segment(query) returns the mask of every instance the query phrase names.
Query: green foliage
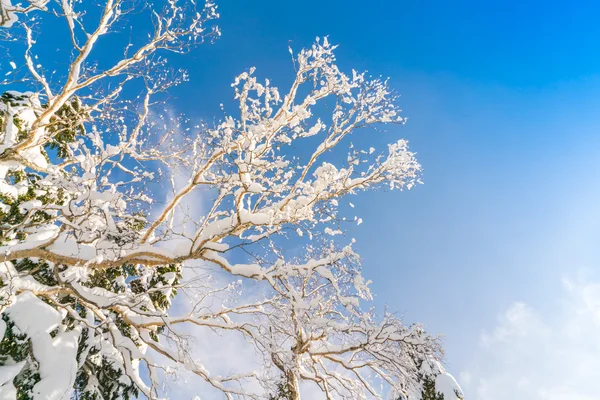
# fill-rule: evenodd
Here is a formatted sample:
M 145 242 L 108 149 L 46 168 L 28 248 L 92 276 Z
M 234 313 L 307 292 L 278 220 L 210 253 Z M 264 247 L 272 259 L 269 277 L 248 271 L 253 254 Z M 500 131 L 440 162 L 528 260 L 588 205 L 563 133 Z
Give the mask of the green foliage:
M 43 210 L 29 210 L 23 207 L 24 203 L 36 200 L 43 205 L 63 205 L 65 201 L 64 191 L 60 188 L 53 191 L 39 187 L 38 182 L 40 177 L 37 173 L 20 168 L 7 171 L 5 181 L 13 187 L 20 187 L 24 189 L 16 198 L 4 193 L 0 194 L 0 202 L 3 206 L 0 210 L 0 246 L 13 239 L 25 239 L 22 228 L 17 236 L 12 234 L 14 228 L 25 223 L 29 226 L 50 222 L 54 216 Z M 47 146 L 51 148 L 56 147 L 65 151 L 69 143 L 74 142 L 78 127 L 70 130 L 65 126 L 61 126 L 70 118 L 76 121 L 81 119 L 72 113 L 80 107 L 69 104 L 61 108 L 62 112 L 58 113 L 62 119 L 52 124 L 48 129 L 60 129 L 60 132 L 71 132 L 67 134 L 57 134 L 52 143 Z M 0 101 L 7 105 L 14 106 L 29 102 L 29 98 L 25 95 L 19 95 L 9 92 L 0 95 Z M 17 141 L 21 141 L 27 138 L 29 133 L 20 119 L 17 114 L 13 118 L 13 123 L 17 130 Z M 0 125 L 4 124 L 6 116 L 0 114 Z M 80 104 L 76 98 L 71 103 Z M 43 155 L 48 159 L 46 152 L 42 151 Z
M 74 400 L 115 400 L 120 399 L 127 400 L 138 397 L 139 392 L 133 383 L 127 382 L 123 379 L 123 375 L 121 371 L 114 368 L 107 358 L 100 355 L 99 349 L 87 347 L 87 340 L 89 336 L 89 329 L 83 331 L 78 348 L 78 362 L 80 362 L 80 357 L 86 353 L 87 356 L 83 366 L 78 372 L 75 380 L 74 391 L 72 398 Z M 88 389 L 88 385 L 91 379 L 98 380 L 97 391 L 92 392 Z
M 444 395 L 441 393 L 436 391 L 435 384 L 435 377 L 427 376 L 421 377 L 422 383 L 422 388 L 420 400 L 444 400 Z M 402 395 L 396 400 L 406 400 Z
M 117 230 L 119 233 L 118 235 L 112 234 L 108 234 L 108 239 L 111 240 L 120 246 L 123 246 L 134 241 L 139 238 L 139 232 L 146 227 L 147 222 L 146 217 L 143 213 L 137 213 L 123 221 L 119 221 L 116 225 Z
M 28 225 L 37 224 L 53 219 L 47 212 L 41 210 L 37 210 L 31 213 L 21 207 L 26 202 L 36 199 L 35 190 L 35 179 L 31 179 L 33 174 L 28 174 L 24 177 L 21 175 L 26 175 L 21 171 L 8 171 L 6 180 L 15 179 L 14 176 L 18 176 L 20 180 L 27 180 L 30 184 L 25 194 L 21 194 L 15 199 L 7 195 L 0 194 L 0 202 L 6 206 L 2 211 L 0 208 L 0 243 L 3 244 L 8 240 L 13 238 L 9 234 L 14 226 L 24 223 L 26 219 Z M 24 239 L 17 234 L 16 239 Z
M 269 400 L 287 400 L 291 399 L 291 394 L 286 383 L 282 381 L 277 384 L 275 392 L 275 393 L 269 395 Z
M 13 380 L 13 384 L 17 391 L 17 400 L 29 400 L 32 399 L 31 390 L 36 383 L 40 381 L 40 376 L 37 371 L 38 367 L 37 363 L 31 354 L 31 345 L 30 341 L 25 334 L 20 333 L 14 324 L 7 315 L 2 315 L 2 319 L 6 324 L 6 328 L 4 336 L 0 342 L 0 365 L 4 365 L 7 363 L 16 363 L 24 361 L 26 362 L 24 367 L 20 372 Z
M 87 346 L 89 335 L 108 333 L 105 329 L 93 330 L 85 328 L 80 336 L 77 355 L 78 361 L 82 366 L 78 371 L 75 381 L 73 399 L 88 400 L 102 400 L 133 399 L 137 397 L 139 392 L 135 384 L 126 379 L 120 369 L 114 367 L 111 361 L 100 353 L 99 349 Z M 90 287 L 99 287 L 116 294 L 124 292 L 128 289 L 137 294 L 147 293 L 154 306 L 158 309 L 167 309 L 176 291 L 167 289 L 163 292 L 162 287 L 178 283 L 181 278 L 181 266 L 176 264 L 154 267 L 150 276 L 142 278 L 140 267 L 130 264 L 96 271 L 85 284 Z M 6 333 L 0 344 L 0 365 L 10 360 L 14 362 L 26 361 L 26 365 L 12 383 L 18 388 L 18 400 L 31 400 L 31 390 L 40 379 L 37 363 L 31 352 L 29 339 L 24 335 L 19 333 L 12 321 L 5 314 L 1 316 L 7 323 Z M 28 275 L 44 285 L 52 286 L 57 284 L 54 267 L 45 262 L 28 259 L 11 260 L 17 271 Z M 112 313 L 111 317 L 121 333 L 139 345 L 131 326 L 118 313 Z M 68 305 L 82 317 L 86 317 L 86 308 L 80 304 L 70 295 L 66 294 L 60 297 L 60 303 Z M 69 314 L 62 323 L 68 329 L 73 329 L 75 321 Z M 150 334 L 154 340 L 159 341 L 159 335 L 164 328 L 160 327 Z M 97 382 L 95 390 L 90 392 L 88 384 L 92 381 Z M 57 265 L 57 272 L 65 268 Z
M 1 95 L 0 96 L 0 102 L 2 102 L 13 107 L 23 103 L 27 101 L 27 95 L 14 92 L 6 92 Z
M 0 365 L 5 365 L 8 360 L 11 359 L 15 362 L 20 362 L 26 359 L 29 351 L 29 344 L 26 335 L 19 333 L 14 324 L 8 317 L 7 315 L 2 315 L 2 319 L 6 324 L 6 328 L 4 336 L 0 342 Z
M 170 284 L 177 285 L 182 277 L 181 272 L 181 266 L 177 264 L 170 264 L 165 266 L 160 266 L 156 268 L 157 272 L 152 278 L 149 285 L 149 288 L 158 288 L 169 284 L 166 277 L 168 275 L 174 275 L 174 278 Z M 177 290 L 173 289 L 168 295 L 161 291 L 152 291 L 149 295 L 155 307 L 162 310 L 166 310 L 170 305 L 171 299 L 177 294 Z
M 7 171 L 5 179 L 10 186 L 22 188 L 17 197 L 0 194 L 0 238 L 0 245 L 15 239 L 25 239 L 25 233 L 13 234 L 20 225 L 32 226 L 51 222 L 56 216 L 50 212 L 23 206 L 28 202 L 36 201 L 44 205 L 63 206 L 67 200 L 63 189 L 42 187 L 37 184 L 41 177 L 31 170 L 21 167 Z M 92 330 L 85 328 L 80 336 L 77 355 L 78 361 L 82 366 L 78 372 L 75 381 L 73 398 L 85 400 L 104 400 L 137 398 L 138 390 L 98 349 L 87 345 L 89 335 L 106 334 L 104 329 Z M 32 398 L 31 390 L 40 379 L 38 364 L 33 355 L 30 340 L 22 334 L 6 314 L 2 314 L 2 319 L 6 322 L 7 328 L 0 344 L 0 365 L 25 361 L 25 365 L 12 383 L 17 389 L 17 400 L 28 400 Z M 82 122 L 88 118 L 83 111 L 79 100 L 75 96 L 55 113 L 46 129 L 52 133 L 52 140 L 45 145 L 42 154 L 48 159 L 47 151 L 54 150 L 58 158 L 69 157 L 69 145 L 86 133 Z M 122 293 L 126 288 L 123 281 L 138 279 L 139 271 L 132 264 L 96 272 L 90 279 L 89 286 L 103 288 L 114 293 Z M 53 286 L 58 284 L 55 274 L 65 269 L 61 266 L 26 258 L 11 261 L 20 274 L 27 275 L 44 285 Z M 129 240 L 123 238 L 144 228 L 146 220 L 142 214 L 122 225 L 122 237 L 114 241 L 123 244 Z M 30 103 L 29 96 L 9 92 L 0 95 L 0 102 L 13 107 Z M 87 310 L 72 295 L 65 294 L 57 297 L 55 301 L 69 306 L 82 317 L 86 318 Z M 16 141 L 25 140 L 30 134 L 17 113 L 12 120 L 17 130 Z M 113 315 L 122 334 L 134 339 L 130 327 L 119 315 Z M 77 321 L 69 314 L 62 323 L 66 329 L 73 329 Z M 96 390 L 90 392 L 88 384 L 97 381 Z M 0 126 L 6 122 L 6 115 L 0 112 Z M 164 306 L 168 300 L 157 298 L 156 303 Z M 162 279 L 157 276 L 151 286 L 159 283 Z M 17 229 L 20 233 L 26 229 Z
M 444 400 L 444 395 L 436 391 L 435 384 L 435 379 L 431 377 L 426 377 L 423 382 L 423 389 L 421 395 L 421 400 Z
M 56 150 L 59 158 L 66 158 L 69 154 L 68 143 L 73 143 L 77 135 L 83 135 L 85 131 L 82 121 L 89 117 L 82 110 L 81 103 L 76 96 L 71 101 L 63 105 L 53 116 L 47 129 L 52 135 L 52 140 L 46 147 Z
M 27 230 L 23 227 L 52 223 L 56 216 L 55 211 L 39 209 L 45 206 L 63 207 L 68 199 L 63 188 L 42 186 L 38 183 L 41 178 L 40 173 L 21 166 L 8 170 L 5 176 L 6 183 L 19 190 L 18 195 L 0 194 L 0 246 L 12 241 L 25 239 Z M 77 358 L 80 367 L 75 378 L 73 399 L 86 400 L 112 400 L 137 398 L 139 390 L 108 357 L 90 343 L 98 343 L 89 339 L 99 335 L 106 335 L 109 330 L 96 319 L 97 329 L 84 327 L 78 342 Z M 95 271 L 84 284 L 90 288 L 100 288 L 115 294 L 132 293 L 148 299 L 145 307 L 165 311 L 178 291 L 169 287 L 179 284 L 181 277 L 181 265 L 173 264 L 148 268 L 130 264 Z M 0 344 L 0 364 L 25 361 L 24 367 L 14 380 L 18 400 L 28 400 L 32 398 L 31 390 L 40 379 L 39 366 L 33 355 L 29 338 L 20 332 L 7 314 L 1 314 L 8 327 Z M 70 149 L 69 145 L 85 135 L 84 123 L 88 119 L 78 98 L 74 97 L 64 105 L 54 114 L 46 128 L 51 134 L 51 139 L 40 152 L 48 159 L 50 153 L 54 163 L 69 156 Z M 25 258 L 11 261 L 19 275 L 31 277 L 45 286 L 58 286 L 57 274 L 65 270 L 64 266 L 56 265 L 40 260 Z M 118 234 L 111 234 L 108 238 L 120 247 L 136 241 L 148 222 L 144 213 L 138 213 L 116 222 Z M 75 296 L 66 291 L 53 297 L 53 302 L 47 303 L 54 307 L 56 303 L 68 306 L 83 318 L 89 318 L 89 310 Z M 106 316 L 112 319 L 123 336 L 130 338 L 136 345 L 140 344 L 135 331 L 116 310 L 105 310 Z M 10 93 L 0 94 L 0 102 L 13 107 L 31 103 L 30 96 Z M 30 133 L 25 122 L 16 114 L 11 117 L 16 130 L 16 142 L 26 140 Z M 62 329 L 72 330 L 79 324 L 73 315 L 68 314 L 62 322 Z M 158 327 L 149 334 L 158 343 L 163 327 Z M 0 112 L 0 127 L 6 123 L 7 114 Z M 69 172 L 63 171 L 66 177 Z
M 16 270 L 21 273 L 26 273 L 31 276 L 37 281 L 43 284 L 48 286 L 52 286 L 57 284 L 53 269 L 48 263 L 44 262 L 35 262 L 27 258 L 23 259 L 20 259 L 13 262 Z

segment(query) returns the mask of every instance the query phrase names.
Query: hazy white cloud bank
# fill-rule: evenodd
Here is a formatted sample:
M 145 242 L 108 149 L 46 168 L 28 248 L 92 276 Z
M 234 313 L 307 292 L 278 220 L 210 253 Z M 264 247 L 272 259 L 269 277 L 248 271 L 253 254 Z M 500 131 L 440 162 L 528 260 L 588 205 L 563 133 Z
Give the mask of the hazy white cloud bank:
M 523 303 L 515 303 L 499 316 L 497 326 L 482 333 L 475 358 L 468 369 L 460 374 L 460 380 L 468 400 L 600 400 L 600 282 L 576 282 L 564 280 L 563 291 L 547 296 L 558 296 L 562 304 L 551 313 L 543 313 Z

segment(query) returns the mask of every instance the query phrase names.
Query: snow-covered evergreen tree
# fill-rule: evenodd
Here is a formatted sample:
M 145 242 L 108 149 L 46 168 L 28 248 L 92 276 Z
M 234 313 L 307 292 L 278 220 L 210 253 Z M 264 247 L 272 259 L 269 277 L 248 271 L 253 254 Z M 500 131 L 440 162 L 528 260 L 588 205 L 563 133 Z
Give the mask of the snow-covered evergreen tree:
M 423 388 L 421 394 L 421 400 L 444 400 L 444 395 L 436 390 L 435 383 L 435 378 L 428 377 L 423 380 Z
M 166 52 L 182 53 L 219 35 L 216 6 L 209 1 L 200 7 L 194 1 L 172 0 L 145 2 L 118 0 L 100 0 L 100 8 L 77 0 L 19 2 L 0 0 L 2 33 L 11 40 L 11 52 L 22 51 L 24 65 L 19 69 L 13 60 L 3 59 L 0 67 L 9 69 L 0 103 L 0 391 L 4 399 L 97 399 L 160 398 L 164 377 L 179 367 L 192 373 L 228 398 L 267 398 L 278 385 L 292 400 L 300 399 L 300 382 L 313 382 L 330 398 L 357 399 L 380 395 L 385 385 L 412 399 L 420 386 L 417 359 L 440 357 L 439 342 L 417 325 L 406 326 L 392 314 L 362 308 L 372 298 L 351 243 L 339 239 L 346 223 L 361 223 L 357 217 L 345 215 L 339 200 L 348 195 L 379 188 L 408 190 L 419 181 L 420 166 L 402 138 L 390 143 L 383 150 L 355 148 L 348 139 L 354 133 L 380 134 L 367 127 L 404 121 L 388 82 L 354 71 L 346 75 L 337 66 L 332 45 L 324 38 L 293 56 L 293 85 L 283 94 L 267 79 L 259 81 L 253 68 L 236 77 L 233 85 L 236 107 L 213 126 L 195 124 L 164 112 L 164 91 L 187 80 L 185 71 L 169 69 Z M 200 354 L 194 354 L 180 328 L 186 324 L 205 330 L 236 332 L 261 354 L 261 367 L 224 376 L 209 373 Z M 47 28 L 65 29 L 73 46 L 69 64 L 43 65 L 36 57 L 36 35 Z M 117 28 L 146 18 L 149 31 L 117 49 Z M 221 286 L 207 274 L 192 273 L 197 262 L 217 270 L 229 280 Z M 108 37 L 119 59 L 97 59 L 96 47 Z M 308 249 L 304 257 L 291 258 L 286 244 L 291 236 Z M 206 203 L 193 209 L 186 202 L 193 193 L 201 193 Z M 173 311 L 172 302 L 177 295 L 185 306 Z M 293 151 L 300 144 L 310 152 Z

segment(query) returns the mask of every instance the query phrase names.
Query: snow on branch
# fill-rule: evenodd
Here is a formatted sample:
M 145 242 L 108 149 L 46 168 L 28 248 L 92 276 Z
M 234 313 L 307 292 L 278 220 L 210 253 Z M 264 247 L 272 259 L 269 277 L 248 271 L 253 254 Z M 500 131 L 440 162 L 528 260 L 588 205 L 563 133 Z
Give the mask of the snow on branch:
M 0 28 L 10 28 L 18 19 L 18 14 L 25 14 L 37 10 L 46 10 L 46 5 L 49 0 L 29 0 L 24 2 L 24 6 L 21 2 L 13 5 L 11 0 L 0 0 Z
M 440 357 L 439 343 L 419 326 L 405 326 L 395 315 L 362 309 L 372 297 L 352 246 L 338 244 L 348 222 L 361 223 L 358 217 L 346 217 L 340 203 L 345 196 L 375 189 L 409 190 L 419 181 L 420 167 L 406 141 L 398 138 L 380 149 L 354 147 L 352 135 L 381 135 L 381 125 L 405 123 L 388 81 L 354 71 L 345 74 L 337 66 L 333 47 L 325 37 L 293 56 L 291 86 L 281 91 L 268 79 L 258 80 L 254 67 L 236 77 L 232 85 L 236 108 L 213 125 L 195 124 L 165 107 L 165 91 L 187 80 L 187 72 L 169 67 L 166 52 L 184 53 L 219 34 L 215 4 L 168 0 L 150 3 L 105 0 L 94 26 L 82 2 L 67 0 L 49 4 L 39 1 L 17 6 L 2 0 L 2 27 L 22 31 L 27 92 L 7 91 L 0 96 L 0 291 L 1 333 L 13 343 L 10 353 L 0 355 L 0 375 L 7 377 L 0 389 L 36 399 L 89 398 L 162 397 L 164 379 L 176 368 L 187 370 L 228 399 L 269 399 L 271 389 L 282 379 L 291 399 L 300 399 L 300 381 L 314 382 L 329 398 L 351 399 L 382 396 L 381 383 L 404 395 L 419 387 L 419 362 Z M 223 376 L 214 373 L 190 347 L 184 326 L 204 330 L 236 333 L 260 354 L 260 367 Z M 53 12 L 39 14 L 41 18 L 61 18 L 72 43 L 72 56 L 67 68 L 49 78 L 50 67 L 37 63 L 35 29 L 26 19 L 15 24 L 17 14 L 47 7 Z M 129 22 L 132 15 L 147 17 L 149 31 L 145 43 L 124 43 L 119 61 L 98 62 L 97 44 L 115 36 L 116 27 Z M 305 258 L 289 257 L 291 239 L 305 247 Z M 208 272 L 196 273 L 198 264 L 228 279 L 220 285 Z M 259 290 L 244 290 L 254 284 Z

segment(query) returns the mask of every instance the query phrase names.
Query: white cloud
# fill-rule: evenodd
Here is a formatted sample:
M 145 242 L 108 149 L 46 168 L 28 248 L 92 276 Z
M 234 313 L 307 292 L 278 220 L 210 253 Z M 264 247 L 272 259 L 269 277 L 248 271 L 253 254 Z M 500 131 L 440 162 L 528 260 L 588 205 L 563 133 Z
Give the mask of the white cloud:
M 562 299 L 560 307 L 546 315 L 526 304 L 518 302 L 513 304 L 500 316 L 496 327 L 481 334 L 477 355 L 468 368 L 460 374 L 467 399 L 476 400 L 591 400 L 600 398 L 600 282 L 566 281 L 563 286 L 564 290 L 556 295 Z

